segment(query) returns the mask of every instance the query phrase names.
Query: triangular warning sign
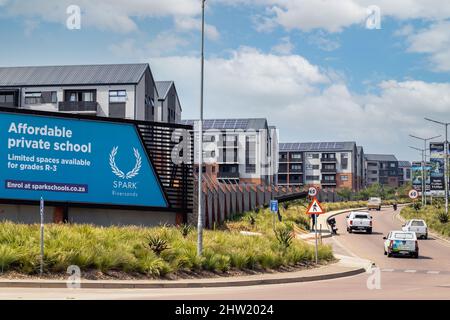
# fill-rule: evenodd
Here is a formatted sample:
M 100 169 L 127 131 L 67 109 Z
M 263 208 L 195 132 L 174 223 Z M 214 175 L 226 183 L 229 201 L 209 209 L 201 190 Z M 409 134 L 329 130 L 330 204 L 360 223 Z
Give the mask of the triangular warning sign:
M 314 197 L 311 202 L 308 208 L 306 213 L 309 214 L 321 214 L 325 213 L 325 212 L 322 207 L 320 203 L 317 199 L 318 198 Z

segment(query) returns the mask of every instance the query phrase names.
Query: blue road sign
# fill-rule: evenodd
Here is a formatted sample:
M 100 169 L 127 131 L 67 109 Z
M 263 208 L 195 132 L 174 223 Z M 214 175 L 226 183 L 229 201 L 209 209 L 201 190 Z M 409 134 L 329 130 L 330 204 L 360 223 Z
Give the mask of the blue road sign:
M 271 200 L 270 203 L 270 207 L 272 212 L 277 213 L 278 211 L 278 200 Z

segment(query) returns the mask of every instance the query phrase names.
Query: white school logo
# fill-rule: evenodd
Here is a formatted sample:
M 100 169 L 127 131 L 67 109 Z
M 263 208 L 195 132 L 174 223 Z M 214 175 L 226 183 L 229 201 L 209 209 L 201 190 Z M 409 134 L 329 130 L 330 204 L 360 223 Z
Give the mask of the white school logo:
M 126 173 L 125 173 L 121 170 L 119 168 L 116 164 L 115 159 L 116 156 L 118 151 L 118 146 L 112 148 L 112 150 L 109 156 L 109 163 L 113 173 L 118 177 L 122 179 L 129 179 L 133 178 L 139 174 L 142 164 L 142 160 L 140 155 L 137 149 L 133 147 L 135 159 L 136 162 L 134 168 Z

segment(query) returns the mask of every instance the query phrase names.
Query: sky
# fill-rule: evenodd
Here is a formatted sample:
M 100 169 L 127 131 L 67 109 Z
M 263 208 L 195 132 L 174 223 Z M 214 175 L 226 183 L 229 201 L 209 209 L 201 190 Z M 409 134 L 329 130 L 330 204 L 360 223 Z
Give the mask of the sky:
M 280 142 L 354 141 L 363 146 L 366 153 L 393 153 L 400 160 L 419 160 L 420 154 L 408 146 L 422 147 L 423 143 L 410 137 L 409 134 L 427 137 L 443 134 L 443 128 L 423 120 L 427 117 L 450 122 L 450 0 L 207 0 L 206 5 L 205 118 L 222 118 L 263 117 L 279 128 Z M 201 0 L 0 0 L 0 66 L 130 63 L 148 62 L 156 80 L 175 80 L 183 110 L 182 119 L 195 119 L 199 117 L 200 86 L 200 52 Z M 80 26 L 74 25 L 73 13 L 71 5 L 80 7 Z

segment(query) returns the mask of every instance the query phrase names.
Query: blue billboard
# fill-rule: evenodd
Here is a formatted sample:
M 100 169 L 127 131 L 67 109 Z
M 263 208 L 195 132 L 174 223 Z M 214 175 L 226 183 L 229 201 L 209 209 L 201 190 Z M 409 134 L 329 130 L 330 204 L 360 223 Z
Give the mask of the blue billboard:
M 154 169 L 143 146 L 135 126 L 130 123 L 119 123 L 24 114 L 0 113 L 0 199 L 37 200 L 42 197 L 47 201 L 90 204 L 159 207 L 164 208 L 169 206 Z

